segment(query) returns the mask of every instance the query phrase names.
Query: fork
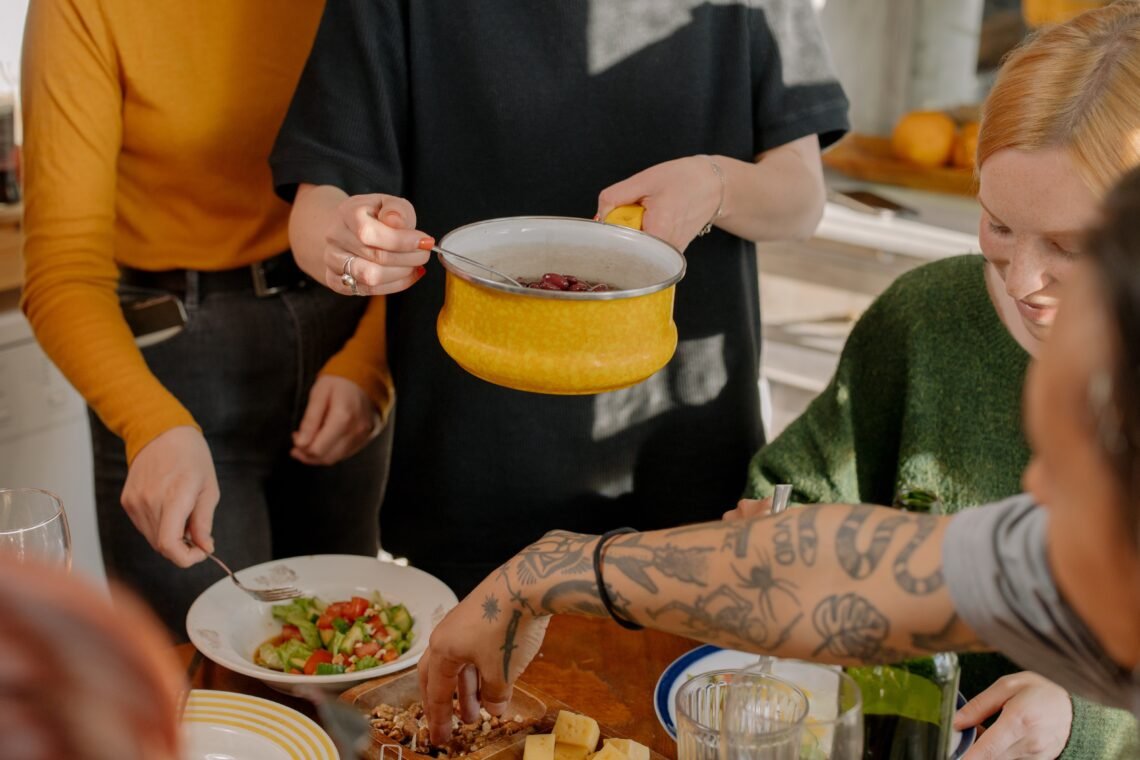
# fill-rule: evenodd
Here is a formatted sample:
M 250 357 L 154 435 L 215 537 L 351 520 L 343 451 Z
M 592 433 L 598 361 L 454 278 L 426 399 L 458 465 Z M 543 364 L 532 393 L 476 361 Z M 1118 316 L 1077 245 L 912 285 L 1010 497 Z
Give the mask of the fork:
M 787 508 L 793 488 L 791 484 L 782 484 L 775 485 L 774 492 L 772 498 L 772 503 L 769 515 L 773 515 L 781 513 Z
M 186 537 L 182 540 L 189 546 L 202 550 L 206 555 L 210 559 L 225 571 L 237 587 L 256 599 L 263 602 L 277 602 L 299 597 L 302 592 L 293 586 L 287 586 L 259 589 L 246 586 L 240 582 L 233 571 L 219 558 L 195 543 L 191 538 Z

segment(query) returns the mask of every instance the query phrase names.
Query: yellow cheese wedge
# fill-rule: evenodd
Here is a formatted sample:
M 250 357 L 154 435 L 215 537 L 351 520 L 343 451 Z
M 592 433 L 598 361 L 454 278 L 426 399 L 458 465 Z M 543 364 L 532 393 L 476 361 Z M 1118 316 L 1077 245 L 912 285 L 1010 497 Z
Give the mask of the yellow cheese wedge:
M 645 210 L 643 206 L 636 204 L 617 206 L 607 214 L 604 220 L 607 223 L 623 226 L 639 230 L 641 230 L 644 212 Z
M 553 752 L 553 760 L 586 760 L 589 756 L 591 752 L 589 748 L 582 746 L 568 744 L 561 742 L 556 742 Z
M 616 746 L 607 741 L 603 748 L 592 756 L 591 760 L 628 760 L 628 756 Z
M 621 752 L 630 760 L 649 760 L 650 756 L 649 747 L 627 738 L 607 738 L 603 741 L 605 746 L 612 746 Z
M 555 748 L 556 740 L 554 734 L 536 734 L 526 736 L 523 760 L 554 760 L 555 756 Z
M 553 730 L 557 743 L 583 747 L 592 752 L 596 748 L 600 734 L 599 726 L 595 720 L 589 717 L 560 709 Z

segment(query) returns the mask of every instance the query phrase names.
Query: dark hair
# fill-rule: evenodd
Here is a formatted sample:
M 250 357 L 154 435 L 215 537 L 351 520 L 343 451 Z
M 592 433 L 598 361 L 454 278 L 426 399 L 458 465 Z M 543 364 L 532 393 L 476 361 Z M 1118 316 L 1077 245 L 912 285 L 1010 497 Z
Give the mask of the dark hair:
M 1093 407 L 1101 443 L 1110 459 L 1128 498 L 1128 518 L 1134 540 L 1140 541 L 1140 168 L 1126 173 L 1102 203 L 1102 219 L 1089 234 L 1086 249 L 1099 275 L 1099 284 L 1115 333 L 1111 338 L 1116 360 L 1104 385 L 1105 393 L 1094 393 L 1095 377 L 1089 389 Z M 1092 397 L 1104 395 L 1099 401 Z

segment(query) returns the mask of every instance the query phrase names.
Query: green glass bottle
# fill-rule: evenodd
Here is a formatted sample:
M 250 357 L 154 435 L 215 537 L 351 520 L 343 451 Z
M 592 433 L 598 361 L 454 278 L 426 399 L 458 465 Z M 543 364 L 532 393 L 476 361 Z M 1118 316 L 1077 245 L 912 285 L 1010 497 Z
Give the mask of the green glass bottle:
M 864 725 L 864 759 L 869 760 L 945 760 L 951 756 L 952 722 L 956 709 L 960 669 L 957 657 L 952 651 L 907 660 L 889 665 L 850 667 L 845 669 L 859 685 L 863 695 Z M 895 494 L 894 507 L 908 511 L 929 514 L 941 514 L 944 506 L 937 495 L 925 489 L 902 485 Z

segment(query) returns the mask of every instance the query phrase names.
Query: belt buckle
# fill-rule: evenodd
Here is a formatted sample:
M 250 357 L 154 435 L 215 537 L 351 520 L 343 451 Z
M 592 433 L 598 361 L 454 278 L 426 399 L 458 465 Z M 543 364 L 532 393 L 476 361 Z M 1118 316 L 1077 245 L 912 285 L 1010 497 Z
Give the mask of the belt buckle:
M 256 297 L 260 298 L 271 297 L 285 290 L 285 286 L 277 285 L 271 286 L 268 282 L 264 265 L 264 262 L 258 262 L 250 265 L 254 292 Z

